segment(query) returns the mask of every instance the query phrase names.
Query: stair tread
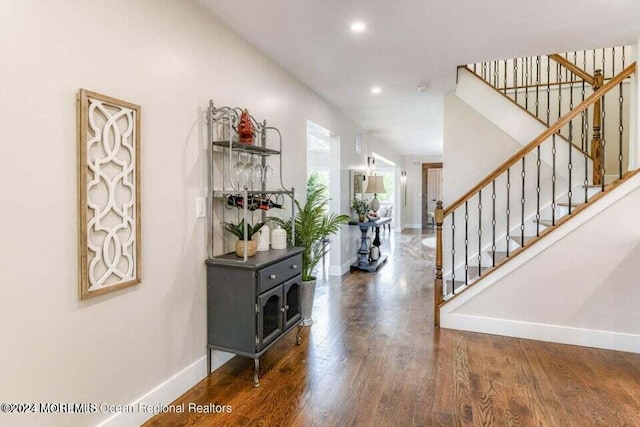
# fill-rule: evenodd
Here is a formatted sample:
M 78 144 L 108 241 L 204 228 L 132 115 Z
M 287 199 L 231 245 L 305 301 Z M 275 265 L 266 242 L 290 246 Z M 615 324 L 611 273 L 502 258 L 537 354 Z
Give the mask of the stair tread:
M 495 262 L 496 264 L 507 258 L 507 252 L 497 251 L 489 251 L 488 253 L 490 258 L 493 260 L 494 258 L 494 252 L 495 254 Z
M 596 185 L 590 184 L 592 185 L 588 185 L 586 186 L 584 185 L 581 187 L 586 188 L 596 188 L 601 189 L 602 187 L 602 185 Z
M 445 285 L 447 292 L 447 293 L 451 292 L 453 293 L 461 287 L 465 285 L 464 281 L 457 281 L 459 280 L 453 281 L 449 280 L 445 280 Z M 453 284 L 453 289 L 452 287 Z
M 584 204 L 584 202 L 573 202 L 572 200 L 571 205 L 571 207 L 576 207 L 580 206 Z M 559 206 L 568 207 L 570 203 L 566 202 L 560 202 L 556 204 Z
M 522 236 L 518 235 L 519 236 L 511 236 L 511 239 L 517 243 L 518 245 L 523 246 L 527 244 L 528 244 L 530 240 L 537 238 L 534 236 L 524 236 L 524 245 L 523 244 L 522 240 Z
M 550 219 L 544 219 L 539 220 L 534 220 L 541 225 L 548 227 L 554 226 L 554 224 L 552 220 Z
M 479 273 L 484 271 L 488 269 L 488 267 L 481 267 L 479 270 L 477 266 L 469 266 L 468 269 L 468 279 L 470 280 L 480 275 Z

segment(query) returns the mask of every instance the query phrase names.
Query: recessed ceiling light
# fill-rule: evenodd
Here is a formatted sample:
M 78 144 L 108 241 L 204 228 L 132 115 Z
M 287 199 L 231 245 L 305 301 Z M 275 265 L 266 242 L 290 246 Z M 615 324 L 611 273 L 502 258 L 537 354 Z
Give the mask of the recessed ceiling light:
M 383 91 L 382 90 L 380 87 L 374 87 L 371 89 L 371 93 L 375 94 L 379 94 Z
M 358 22 L 353 22 L 350 26 L 352 32 L 357 33 L 361 33 L 365 31 L 366 30 L 366 26 L 363 22 L 357 21 Z

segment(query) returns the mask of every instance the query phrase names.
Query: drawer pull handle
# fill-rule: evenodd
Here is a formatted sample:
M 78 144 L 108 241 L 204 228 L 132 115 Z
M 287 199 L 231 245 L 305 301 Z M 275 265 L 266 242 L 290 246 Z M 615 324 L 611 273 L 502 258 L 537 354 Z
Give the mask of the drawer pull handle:
M 285 310 L 285 307 L 282 307 L 281 310 L 281 312 L 285 312 L 286 308 Z
M 269 278 L 274 280 L 276 279 L 276 275 L 275 274 L 271 274 L 269 277 Z
M 293 264 L 291 268 L 293 269 L 297 269 L 299 267 L 295 264 Z

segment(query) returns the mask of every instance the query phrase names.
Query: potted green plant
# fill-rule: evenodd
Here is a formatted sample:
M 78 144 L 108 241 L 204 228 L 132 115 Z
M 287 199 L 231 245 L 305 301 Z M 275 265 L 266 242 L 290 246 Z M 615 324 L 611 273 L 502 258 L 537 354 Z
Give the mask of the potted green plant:
M 328 212 L 327 207 L 329 200 L 326 195 L 327 191 L 325 185 L 314 183 L 313 187 L 308 185 L 306 204 L 302 205 L 296 200 L 295 235 L 295 240 L 290 242 L 293 246 L 302 247 L 302 286 L 301 311 L 304 325 L 312 325 L 311 317 L 316 284 L 316 278 L 313 274 L 314 269 L 318 263 L 328 252 L 328 236 L 335 234 L 343 224 L 347 224 L 350 219 L 349 215 L 340 215 Z M 270 217 L 268 218 L 287 231 L 287 234 L 291 240 L 291 220 L 285 220 L 275 217 Z
M 245 241 L 245 222 L 243 218 L 239 224 L 229 223 L 227 222 L 223 223 L 224 229 L 236 236 L 238 240 L 236 243 L 236 255 L 243 258 L 245 250 L 245 244 L 247 247 L 247 256 L 249 257 L 254 256 L 257 250 L 257 241 L 252 239 L 253 235 L 259 231 L 264 226 L 265 222 L 256 223 L 253 227 L 250 223 L 246 223 L 247 232 Z
M 358 200 L 359 199 L 354 199 L 352 203 L 352 208 L 358 215 L 358 219 L 360 222 L 364 222 L 366 217 L 366 214 L 369 212 L 370 208 L 369 204 L 366 200 L 362 199 Z

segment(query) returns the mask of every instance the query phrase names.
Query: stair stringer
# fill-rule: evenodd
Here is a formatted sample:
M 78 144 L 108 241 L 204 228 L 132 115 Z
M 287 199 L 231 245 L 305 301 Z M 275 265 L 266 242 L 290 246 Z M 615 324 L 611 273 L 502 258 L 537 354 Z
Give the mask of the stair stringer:
M 635 174 L 563 224 L 469 288 L 440 307 L 440 326 L 446 328 L 640 353 L 640 281 L 637 277 L 637 266 L 640 262 L 640 223 L 637 219 L 637 208 L 640 204 L 640 174 Z
M 524 146 L 531 142 L 549 128 L 533 117 L 528 112 L 465 68 L 459 68 L 457 84 L 455 94 L 468 105 L 507 134 L 517 142 Z M 556 137 L 556 163 L 558 176 L 567 177 L 568 173 L 566 166 L 569 162 L 568 143 L 564 138 Z M 573 175 L 577 177 L 585 177 L 585 154 L 575 146 L 571 146 L 571 152 L 573 167 Z M 541 144 L 541 160 L 549 166 L 553 165 L 552 142 L 552 137 Z M 592 160 L 587 157 L 587 176 L 592 177 Z

